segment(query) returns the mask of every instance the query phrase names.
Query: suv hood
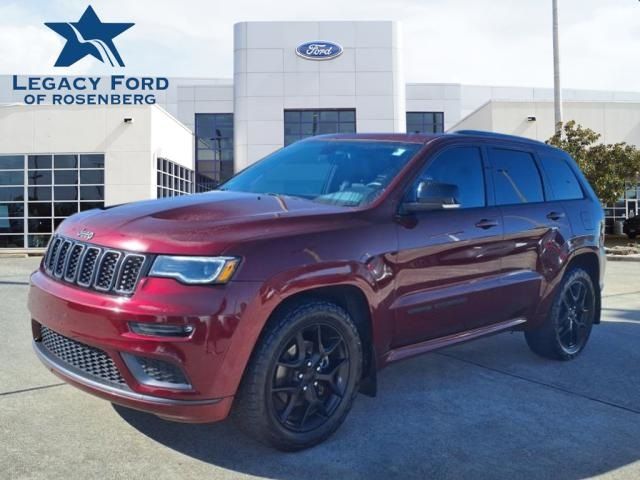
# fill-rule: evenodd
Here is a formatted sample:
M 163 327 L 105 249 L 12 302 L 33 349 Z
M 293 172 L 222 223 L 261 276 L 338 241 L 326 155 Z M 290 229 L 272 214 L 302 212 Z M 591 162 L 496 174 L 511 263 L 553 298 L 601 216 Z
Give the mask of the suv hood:
M 320 204 L 299 198 L 238 192 L 215 191 L 202 194 L 189 195 L 168 199 L 145 201 L 99 210 L 93 210 L 74 215 L 64 222 L 56 232 L 69 238 L 83 240 L 77 234 L 84 229 L 93 234 L 90 243 L 131 251 L 160 253 L 219 254 L 233 244 L 244 241 L 317 231 L 336 227 L 332 220 L 335 215 L 349 215 L 351 208 Z

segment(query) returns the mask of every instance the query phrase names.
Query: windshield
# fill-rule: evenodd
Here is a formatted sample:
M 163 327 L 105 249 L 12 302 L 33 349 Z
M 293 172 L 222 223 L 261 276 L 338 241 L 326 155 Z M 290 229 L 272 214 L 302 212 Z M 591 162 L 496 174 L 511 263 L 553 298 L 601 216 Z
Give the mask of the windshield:
M 219 187 L 222 190 L 281 195 L 300 197 L 322 203 L 354 207 L 366 205 L 379 196 L 401 169 L 417 151 L 421 144 L 382 141 L 342 140 L 310 140 L 296 143 L 276 152 L 243 171 Z

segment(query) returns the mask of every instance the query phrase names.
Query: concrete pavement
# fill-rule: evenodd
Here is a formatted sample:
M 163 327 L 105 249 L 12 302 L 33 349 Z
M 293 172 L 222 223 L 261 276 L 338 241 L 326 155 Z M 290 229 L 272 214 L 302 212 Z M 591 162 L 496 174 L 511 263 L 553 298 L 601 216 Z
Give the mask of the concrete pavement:
M 601 475 L 605 478 L 640 478 L 640 263 L 609 263 L 602 324 L 594 328 L 590 343 L 580 358 L 567 364 L 539 359 L 529 351 L 521 334 L 502 334 L 402 362 L 381 372 L 378 398 L 359 396 L 344 426 L 327 442 L 311 450 L 287 455 L 260 446 L 238 433 L 231 422 L 208 425 L 177 425 L 152 416 L 116 407 L 62 383 L 40 365 L 31 350 L 26 300 L 28 272 L 36 267 L 38 259 L 1 259 L 0 264 L 0 461 L 1 478 L 206 478 L 223 479 L 257 477 L 276 479 L 349 478 L 377 479 L 402 478 L 552 478 L 575 479 Z

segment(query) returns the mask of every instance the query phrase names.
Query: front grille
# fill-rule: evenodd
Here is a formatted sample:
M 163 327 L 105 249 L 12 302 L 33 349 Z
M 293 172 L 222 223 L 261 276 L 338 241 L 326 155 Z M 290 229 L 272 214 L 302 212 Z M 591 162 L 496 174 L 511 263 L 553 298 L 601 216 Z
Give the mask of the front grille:
M 52 238 L 47 251 L 44 262 L 45 271 L 54 278 L 86 288 L 92 289 L 102 292 L 123 295 L 129 295 L 133 294 L 143 271 L 147 264 L 147 256 L 135 253 L 103 248 L 85 243 L 74 241 L 57 235 Z
M 41 326 L 41 342 L 48 352 L 60 360 L 80 371 L 87 375 L 103 381 L 121 386 L 127 386 L 114 362 L 105 352 L 97 348 L 86 345 L 63 336 L 45 326 Z

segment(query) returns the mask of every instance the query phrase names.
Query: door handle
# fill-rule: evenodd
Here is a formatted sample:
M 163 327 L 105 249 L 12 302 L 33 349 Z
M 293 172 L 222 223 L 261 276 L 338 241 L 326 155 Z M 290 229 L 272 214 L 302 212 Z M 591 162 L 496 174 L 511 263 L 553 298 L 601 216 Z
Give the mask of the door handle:
M 548 214 L 547 213 L 547 218 L 551 220 L 556 221 L 565 217 L 565 214 L 566 213 L 553 211 Z
M 496 227 L 500 224 L 495 220 L 485 219 L 483 219 L 478 222 L 474 225 L 478 228 L 485 229 L 485 230 L 491 228 Z

